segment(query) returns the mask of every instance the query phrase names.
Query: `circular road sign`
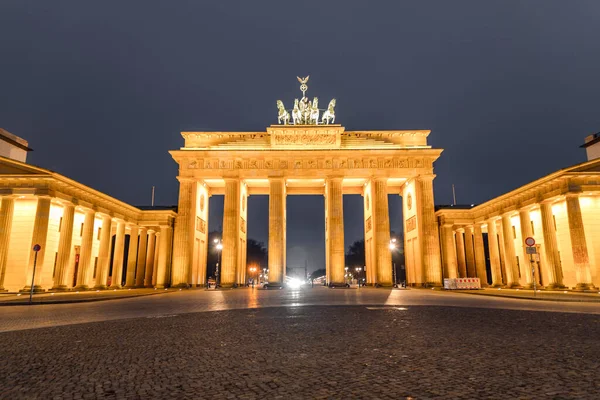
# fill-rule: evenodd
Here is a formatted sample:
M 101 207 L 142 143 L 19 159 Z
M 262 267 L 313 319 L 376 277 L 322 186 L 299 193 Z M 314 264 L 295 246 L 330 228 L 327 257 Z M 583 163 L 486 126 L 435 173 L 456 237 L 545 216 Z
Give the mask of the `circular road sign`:
M 37 251 L 41 250 L 41 246 L 39 244 L 35 244 L 33 247 L 33 251 L 39 252 Z
M 535 245 L 535 239 L 532 237 L 527 237 L 525 240 L 525 244 L 530 247 Z

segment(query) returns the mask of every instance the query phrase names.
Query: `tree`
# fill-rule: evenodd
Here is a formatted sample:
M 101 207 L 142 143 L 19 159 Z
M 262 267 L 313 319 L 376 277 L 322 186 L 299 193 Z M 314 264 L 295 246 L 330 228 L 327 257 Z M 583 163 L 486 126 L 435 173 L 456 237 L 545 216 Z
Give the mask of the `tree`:
M 247 278 L 256 278 L 262 271 L 262 269 L 267 268 L 268 263 L 267 254 L 267 250 L 263 242 L 260 242 L 254 239 L 249 238 L 247 241 L 247 254 L 246 258 Z M 257 268 L 257 272 L 252 272 L 249 268 Z
M 345 256 L 345 265 L 352 269 L 352 270 L 357 267 L 363 267 L 366 265 L 365 248 L 365 243 L 364 239 L 353 242 L 349 247 L 348 251 Z
M 312 272 L 310 275 L 309 279 L 313 280 L 326 275 L 326 270 L 324 269 L 319 269 L 317 270 Z

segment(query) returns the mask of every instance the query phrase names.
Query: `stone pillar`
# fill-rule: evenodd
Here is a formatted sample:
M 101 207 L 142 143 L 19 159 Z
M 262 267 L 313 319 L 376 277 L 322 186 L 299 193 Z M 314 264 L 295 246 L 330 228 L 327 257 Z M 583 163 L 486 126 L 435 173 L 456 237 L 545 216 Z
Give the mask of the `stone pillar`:
M 549 284 L 545 286 L 547 289 L 564 288 L 562 270 L 558 248 L 553 214 L 552 211 L 552 204 L 549 202 L 542 202 L 540 206 L 543 231 L 544 244 L 543 244 L 548 271 L 549 279 Z
M 141 227 L 139 231 L 139 245 L 137 259 L 137 264 L 135 276 L 135 287 L 140 288 L 144 287 L 145 270 L 146 262 L 147 249 L 148 237 L 148 229 L 145 227 Z
M 74 204 L 68 202 L 63 207 L 63 211 L 61 227 L 58 247 L 58 251 L 53 289 L 54 290 L 65 290 L 68 288 L 67 281 L 67 274 L 72 248 L 72 242 L 74 218 Z
M 108 272 L 110 259 L 111 226 L 112 222 L 110 216 L 106 215 L 102 219 L 102 225 L 100 228 L 100 240 L 98 256 L 98 264 L 95 288 L 98 289 L 106 289 L 107 287 Z
M 418 176 L 416 184 L 419 190 L 419 196 L 418 196 L 420 215 L 421 225 L 421 238 L 422 262 L 426 280 L 429 285 L 442 286 L 442 274 L 440 250 L 438 227 L 435 215 L 433 189 L 433 175 Z
M 525 242 L 525 239 L 529 237 L 533 237 L 533 233 L 531 225 L 531 220 L 530 213 L 528 209 L 520 209 L 519 214 L 520 226 L 522 242 L 522 251 L 523 263 L 528 287 L 533 288 L 532 268 L 532 264 L 531 260 L 533 256 L 528 254 L 527 253 Z M 537 287 L 541 287 L 539 286 L 540 281 L 539 276 L 536 275 Z
M 473 238 L 473 227 L 468 225 L 465 229 L 465 239 L 466 257 L 466 261 L 467 277 L 476 277 L 475 265 L 475 260 Z
M 82 234 L 80 256 L 78 272 L 77 271 L 76 285 L 75 289 L 82 290 L 88 289 L 89 277 L 89 270 L 91 262 L 95 216 L 95 210 L 86 210 L 84 216 L 83 230 Z
M 158 266 L 159 257 L 160 241 L 161 237 L 160 232 L 159 230 L 155 235 L 155 244 L 154 249 L 155 247 L 154 256 L 153 274 L 152 277 L 152 287 L 156 287 L 157 280 Z
M 329 239 L 327 243 L 329 247 L 327 254 L 329 258 L 329 267 L 330 285 L 341 286 L 345 285 L 345 256 L 344 241 L 343 208 L 342 177 L 327 178 L 326 187 L 326 197 L 325 199 L 327 210 L 329 229 Z
M 154 267 L 154 258 L 155 250 L 156 232 L 152 230 L 148 230 L 148 239 L 146 259 L 145 272 L 144 287 L 149 288 L 153 287 L 152 282 L 153 273 Z
M 491 218 L 487 220 L 488 232 L 488 244 L 489 248 L 491 269 L 492 277 L 492 287 L 500 287 L 503 285 L 502 280 L 498 239 L 498 236 L 496 226 L 495 219 Z
M 179 177 L 180 185 L 178 211 L 175 224 L 172 275 L 172 283 L 174 287 L 188 287 L 189 270 L 191 265 L 191 249 L 193 248 L 194 230 L 195 206 L 195 194 L 196 182 L 192 179 Z
M 118 220 L 117 224 L 115 240 L 115 245 L 113 259 L 112 271 L 111 284 L 110 288 L 115 289 L 120 289 L 122 286 L 122 277 L 124 258 L 124 249 L 125 233 L 126 225 L 123 220 Z
M 509 288 L 521 288 L 520 284 L 518 266 L 516 261 L 516 257 L 514 243 L 514 236 L 512 228 L 511 213 L 504 213 L 502 216 L 502 225 L 505 254 L 505 267 L 507 274 L 507 281 L 506 283 Z
M 374 184 L 373 197 L 373 205 L 375 220 L 373 225 L 375 244 L 375 257 L 377 284 L 381 286 L 393 286 L 392 265 L 391 252 L 389 247 L 390 245 L 390 236 L 389 213 L 387 191 L 387 178 L 379 177 L 373 179 L 372 184 Z
M 477 276 L 480 280 L 481 287 L 487 287 L 488 285 L 486 265 L 485 253 L 483 237 L 481 224 L 477 223 L 474 227 L 474 239 L 475 261 L 476 270 Z
M 136 270 L 138 250 L 138 233 L 139 229 L 137 225 L 130 225 L 130 238 L 129 243 L 127 263 L 126 282 L 126 287 L 131 288 L 135 287 L 136 274 Z
M 168 231 L 171 228 L 167 226 L 160 226 L 160 231 L 158 251 L 158 261 L 156 281 L 156 288 L 164 288 L 167 280 L 167 261 L 169 242 L 169 235 Z
M 285 183 L 283 177 L 269 178 L 270 185 L 269 200 L 269 224 L 268 267 L 269 270 L 268 277 L 269 284 L 278 285 L 282 285 L 284 278 L 284 257 L 285 241 L 284 237 L 285 221 Z
M 12 227 L 12 221 L 14 213 L 14 204 L 15 200 L 14 196 L 3 196 L 1 201 L 0 218 L 0 291 L 5 291 L 4 282 L 6 272 L 8 255 L 9 245 Z
M 223 245 L 220 272 L 220 284 L 224 287 L 232 287 L 236 282 L 236 273 L 238 262 L 239 240 L 239 231 L 240 187 L 241 183 L 239 179 L 235 179 L 225 178 L 225 188 L 223 218 Z
M 566 203 L 570 237 L 577 282 L 575 290 L 585 290 L 594 288 L 592 281 L 589 259 L 583 222 L 578 194 L 566 194 Z
M 33 249 L 34 244 L 39 244 L 41 248 L 37 255 L 36 269 L 34 287 L 34 291 L 42 290 L 40 283 L 43 274 L 42 269 L 44 262 L 48 229 L 50 208 L 51 204 L 51 198 L 47 196 L 38 196 L 38 199 L 34 224 L 32 239 L 29 249 L 30 256 L 28 266 L 25 290 L 30 290 L 31 280 L 33 272 L 33 267 L 35 256 Z
M 444 274 L 444 278 L 448 278 L 452 279 L 458 277 L 457 258 L 455 248 L 455 241 L 453 236 L 452 225 L 450 224 L 443 224 L 442 227 L 442 235 L 443 257 Z
M 467 276 L 466 258 L 465 249 L 465 245 L 463 233 L 463 229 L 460 229 L 455 232 L 456 245 L 457 261 L 459 276 L 461 278 L 466 278 Z

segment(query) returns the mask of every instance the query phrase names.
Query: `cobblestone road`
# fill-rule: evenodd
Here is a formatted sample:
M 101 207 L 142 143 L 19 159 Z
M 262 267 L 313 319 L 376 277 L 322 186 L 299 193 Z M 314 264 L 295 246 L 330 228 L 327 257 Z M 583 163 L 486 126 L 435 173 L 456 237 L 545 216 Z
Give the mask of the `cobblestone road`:
M 594 314 L 543 312 L 439 306 L 374 307 L 356 306 L 314 306 L 310 307 L 273 307 L 205 313 L 174 314 L 0 333 L 0 399 L 223 399 L 380 398 L 517 399 L 600 399 L 600 316 Z

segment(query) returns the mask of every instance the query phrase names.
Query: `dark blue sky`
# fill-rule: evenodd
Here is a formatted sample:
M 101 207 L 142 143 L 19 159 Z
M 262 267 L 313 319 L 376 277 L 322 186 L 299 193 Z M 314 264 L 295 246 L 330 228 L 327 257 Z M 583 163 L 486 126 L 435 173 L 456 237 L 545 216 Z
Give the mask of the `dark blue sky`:
M 53 1 L 1 0 L 0 5 L 0 126 L 28 140 L 34 150 L 28 161 L 56 171 L 132 204 L 148 204 L 152 185 L 157 186 L 156 199 L 159 204 L 177 203 L 177 167 L 166 151 L 182 146 L 182 130 L 261 130 L 275 121 L 275 99 L 292 100 L 298 93 L 296 75 L 310 74 L 309 93 L 323 99 L 338 98 L 337 119 L 348 129 L 431 129 L 430 144 L 445 150 L 436 167 L 435 195 L 437 203 L 451 203 L 451 183 L 455 184 L 459 203 L 480 203 L 555 170 L 584 160 L 584 151 L 578 148 L 586 135 L 600 130 L 600 53 L 597 40 L 600 23 L 600 1 L 556 1 L 363 1 L 341 0 L 289 2 L 275 1 Z M 298 220 L 290 216 L 289 251 L 314 253 L 321 260 L 322 198 L 290 199 L 290 208 L 303 216 Z M 248 226 L 251 235 L 265 241 L 266 201 L 257 197 L 249 203 L 256 211 Z M 346 199 L 347 225 L 356 225 L 347 233 L 347 242 L 361 236 L 360 197 Z M 398 229 L 402 220 L 393 209 L 392 225 Z M 214 217 L 210 226 L 221 225 Z

